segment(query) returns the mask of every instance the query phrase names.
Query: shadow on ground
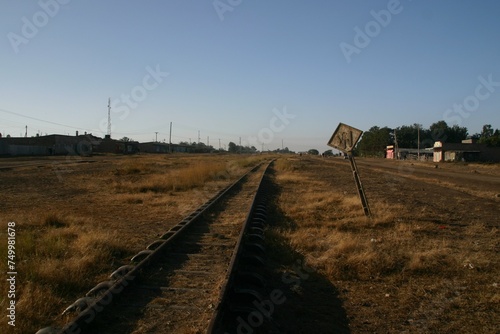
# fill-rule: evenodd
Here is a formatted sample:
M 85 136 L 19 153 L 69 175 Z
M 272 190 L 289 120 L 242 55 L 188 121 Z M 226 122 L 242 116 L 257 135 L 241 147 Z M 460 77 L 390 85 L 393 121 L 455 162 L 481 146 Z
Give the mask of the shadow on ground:
M 327 278 L 307 266 L 302 255 L 292 249 L 282 232 L 288 230 L 297 228 L 296 223 L 281 210 L 278 202 L 281 188 L 275 181 L 274 176 L 271 172 L 268 192 L 269 196 L 269 214 L 268 221 L 270 225 L 266 232 L 267 249 L 269 270 L 271 274 L 270 290 L 280 290 L 283 294 L 284 302 L 275 306 L 273 317 L 275 327 L 279 333 L 350 333 L 347 315 L 345 311 L 337 289 Z

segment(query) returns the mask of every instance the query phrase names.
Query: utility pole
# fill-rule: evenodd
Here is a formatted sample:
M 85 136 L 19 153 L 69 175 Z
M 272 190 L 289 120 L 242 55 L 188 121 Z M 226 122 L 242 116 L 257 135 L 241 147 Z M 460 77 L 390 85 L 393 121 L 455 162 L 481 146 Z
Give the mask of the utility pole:
M 283 139 L 282 140 L 282 152 L 284 150 L 284 146 Z
M 198 144 L 199 144 L 201 140 L 200 136 L 200 132 L 198 129 Z
M 25 127 L 25 139 L 27 136 L 27 124 Z
M 418 161 L 420 161 L 420 127 L 421 126 L 417 125 L 418 134 L 417 136 L 418 140 L 417 138 L 418 144 L 418 149 L 417 153 Z
M 221 148 L 221 139 L 220 138 L 218 139 L 219 143 L 219 152 Z
M 399 159 L 398 154 L 398 149 L 399 151 L 397 139 L 397 133 L 395 129 L 394 131 L 395 143 L 395 147 L 394 152 L 397 160 Z
M 169 142 L 169 153 L 172 153 L 171 147 L 171 143 L 172 129 L 172 122 L 170 122 L 170 127 Z
M 155 142 L 159 142 L 157 140 L 157 136 L 158 132 L 155 132 L 156 136 Z

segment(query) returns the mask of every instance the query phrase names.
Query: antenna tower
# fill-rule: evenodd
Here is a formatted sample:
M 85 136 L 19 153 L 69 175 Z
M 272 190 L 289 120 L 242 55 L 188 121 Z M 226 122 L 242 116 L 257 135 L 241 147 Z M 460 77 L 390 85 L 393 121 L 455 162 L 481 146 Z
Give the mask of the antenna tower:
M 110 112 L 111 108 L 110 103 L 110 98 L 108 98 L 108 119 L 107 134 L 110 138 L 111 136 L 111 117 Z

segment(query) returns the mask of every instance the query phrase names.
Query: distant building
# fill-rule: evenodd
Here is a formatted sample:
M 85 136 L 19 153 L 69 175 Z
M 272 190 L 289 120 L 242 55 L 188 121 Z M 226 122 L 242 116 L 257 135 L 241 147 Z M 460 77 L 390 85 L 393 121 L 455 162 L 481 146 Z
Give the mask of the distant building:
M 144 143 L 140 143 L 139 145 L 139 149 L 141 153 L 169 153 L 169 145 L 165 143 L 159 142 L 146 142 Z
M 485 162 L 500 162 L 500 147 L 489 147 L 485 144 L 479 144 L 473 139 L 462 140 L 462 143 L 444 143 L 440 141 L 435 142 L 433 149 L 433 162 L 454 161 L 466 161 L 470 162 L 474 161 Z
M 194 153 L 196 148 L 191 145 L 172 144 L 171 147 L 172 152 L 179 153 Z
M 127 142 L 111 139 L 109 135 L 105 135 L 104 139 L 100 139 L 97 145 L 94 146 L 94 151 L 97 153 L 103 153 L 126 154 L 131 154 L 138 153 L 140 149 L 139 148 L 139 143 L 135 141 L 125 141 Z
M 90 134 L 78 135 L 78 131 L 75 136 L 59 135 L 56 134 L 44 136 L 26 137 L 14 137 L 0 138 L 0 156 L 40 156 L 63 155 L 71 155 L 90 156 L 97 153 L 131 154 L 139 152 L 139 143 L 134 141 L 126 142 L 114 140 L 107 136 L 103 139 Z
M 139 148 L 141 153 L 208 153 L 210 149 L 206 147 L 204 148 L 197 148 L 196 146 L 192 145 L 171 144 L 159 142 L 147 142 L 139 144 Z
M 394 159 L 396 158 L 395 153 L 395 149 L 394 145 L 390 145 L 386 147 L 386 158 L 389 159 Z
M 433 149 L 431 148 L 414 149 L 408 148 L 400 148 L 396 149 L 393 144 L 386 147 L 386 159 L 411 160 L 418 160 L 418 159 L 426 161 L 432 159 L 433 155 Z
M 0 137 L 0 156 L 39 156 L 62 155 L 74 155 L 89 156 L 95 154 L 102 154 L 106 153 L 119 154 L 152 153 L 210 153 L 215 151 L 212 147 L 201 144 L 197 145 L 175 144 L 170 144 L 158 142 L 152 142 L 140 143 L 136 141 L 126 141 L 116 140 L 107 135 L 103 138 L 98 137 L 86 133 L 80 136 L 77 131 L 75 136 L 63 135 L 53 135 L 29 137 Z
M 32 156 L 55 155 L 84 155 L 82 156 L 92 155 L 94 145 L 98 142 L 99 138 L 89 135 L 74 136 L 58 135 L 48 135 L 46 136 L 24 137 L 14 137 L 0 138 L 0 155 L 7 156 Z

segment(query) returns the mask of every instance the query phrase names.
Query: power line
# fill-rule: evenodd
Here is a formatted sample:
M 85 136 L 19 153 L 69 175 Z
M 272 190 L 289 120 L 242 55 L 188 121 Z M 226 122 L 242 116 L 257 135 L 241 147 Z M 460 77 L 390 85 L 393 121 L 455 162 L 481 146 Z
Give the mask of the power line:
M 0 109 L 0 111 L 6 113 L 22 117 L 38 121 L 50 124 L 66 127 L 75 129 L 80 130 L 90 130 L 97 131 L 98 133 L 99 130 L 83 128 L 81 127 L 76 127 L 60 123 L 49 121 L 30 116 L 25 115 L 18 113 L 10 111 L 4 109 Z
M 65 128 L 67 129 L 59 129 L 46 126 L 42 128 L 35 124 L 26 124 L 31 128 L 38 128 L 45 132 L 52 132 L 56 133 L 59 131 L 66 133 L 68 129 L 83 130 L 88 132 L 101 133 L 104 135 L 104 131 L 99 129 L 79 127 L 30 116 L 24 114 L 3 109 L 0 109 L 0 112 L 32 120 Z M 183 139 L 185 140 L 190 138 L 182 135 L 188 131 L 176 131 L 175 135 L 171 132 L 154 131 L 158 126 L 145 129 L 141 129 L 137 132 L 133 131 L 113 131 L 115 136 L 142 136 L 149 135 L 151 130 L 153 133 L 158 132 L 158 134 L 169 136 L 169 142 L 171 142 L 171 138 Z M 235 141 L 233 134 L 211 130 L 206 130 L 208 132 L 212 135 L 218 135 L 217 137 L 221 138 L 225 141 Z M 26 132 L 25 128 L 26 122 L 20 122 L 12 120 L 8 120 L 6 121 L 22 125 L 23 131 L 22 136 Z M 177 124 L 176 128 L 186 128 L 191 129 L 194 127 L 181 123 L 175 123 Z M 2 128 L 10 128 L 15 129 L 18 127 L 12 126 L 8 126 L 4 123 Z M 198 144 L 201 140 L 201 132 L 199 127 L 198 130 Z M 241 135 L 236 137 L 241 146 L 242 139 Z M 207 137 L 207 144 L 209 144 L 209 137 Z M 110 125 L 110 118 L 107 125 Z M 306 138 L 309 140 L 313 138 Z M 202 127 L 201 130 L 205 131 Z

